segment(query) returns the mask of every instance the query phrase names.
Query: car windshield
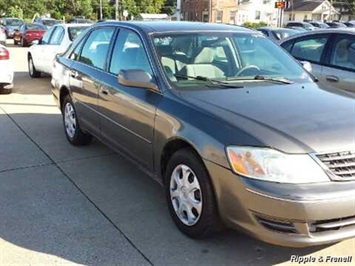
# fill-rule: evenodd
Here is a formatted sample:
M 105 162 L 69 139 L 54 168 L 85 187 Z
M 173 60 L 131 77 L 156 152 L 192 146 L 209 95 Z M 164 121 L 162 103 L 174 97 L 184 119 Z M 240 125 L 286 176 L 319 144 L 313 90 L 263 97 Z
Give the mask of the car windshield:
M 81 32 L 82 32 L 87 28 L 89 27 L 87 26 L 78 26 L 76 27 L 69 27 L 68 29 L 69 39 L 72 41 L 79 36 Z
M 211 85 L 224 85 L 240 87 L 242 82 L 243 85 L 269 82 L 270 83 L 287 84 L 295 82 L 310 81 L 312 80 L 308 73 L 291 57 L 281 48 L 276 44 L 258 33 L 233 33 L 229 32 L 209 33 L 197 33 L 168 34 L 156 34 L 152 36 L 153 42 L 162 67 L 168 80 L 177 88 L 188 87 L 201 87 L 201 84 Z
M 46 29 L 43 25 L 39 24 L 29 24 L 26 26 L 28 30 L 46 30 Z
M 23 21 L 19 19 L 7 19 L 6 22 L 7 25 L 10 26 L 19 26 L 23 25 Z
M 60 21 L 56 20 L 42 20 L 43 25 L 48 26 L 46 27 L 50 27 L 52 26 L 60 23 Z

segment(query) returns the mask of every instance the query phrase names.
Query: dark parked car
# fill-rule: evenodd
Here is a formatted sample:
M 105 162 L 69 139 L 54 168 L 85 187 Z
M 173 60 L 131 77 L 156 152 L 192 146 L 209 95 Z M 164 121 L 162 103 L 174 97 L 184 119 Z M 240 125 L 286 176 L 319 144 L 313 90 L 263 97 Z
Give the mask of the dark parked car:
M 345 28 L 348 27 L 344 24 L 340 22 L 326 22 L 327 25 L 331 28 Z
M 301 22 L 293 21 L 289 21 L 288 23 L 287 21 L 286 28 L 290 28 L 299 27 L 304 28 L 306 30 L 314 30 L 317 28 L 311 24 L 307 22 Z
M 297 59 L 301 61 L 309 61 L 312 65 L 312 73 L 321 81 L 337 88 L 355 92 L 355 30 L 348 28 L 343 28 L 339 29 L 329 29 L 302 33 L 296 36 L 292 36 L 279 42 L 281 46 Z
M 47 29 L 53 27 L 53 26 L 61 23 L 61 22 L 62 21 L 51 18 L 36 18 L 34 22 L 37 23 L 44 25 Z
M 5 31 L 7 38 L 12 38 L 15 31 L 16 30 L 18 30 L 24 23 L 24 21 L 22 19 L 18 18 L 4 18 L 3 17 L 2 22 L 3 27 L 4 25 Z
M 206 237 L 216 232 L 223 224 L 231 228 L 241 229 L 258 238 L 276 244 L 298 246 L 314 245 L 334 242 L 355 236 L 355 120 L 355 100 L 352 94 L 343 93 L 328 87 L 322 87 L 283 49 L 259 33 L 230 25 L 183 22 L 103 22 L 94 25 L 76 39 L 65 53 L 56 57 L 52 74 L 52 92 L 63 115 L 64 131 L 69 142 L 74 145 L 88 144 L 93 136 L 126 155 L 164 185 L 169 211 L 178 228 L 187 235 L 194 238 Z
M 300 32 L 298 31 L 293 29 L 287 28 L 279 28 L 263 27 L 256 29 L 261 32 L 270 39 L 275 42 L 278 42 L 283 39 L 296 34 Z
M 314 26 L 314 27 L 322 29 L 326 29 L 330 27 L 329 25 L 323 22 L 315 21 L 310 21 L 308 22 Z
M 90 24 L 94 23 L 93 21 L 88 19 L 82 18 L 73 18 L 69 20 L 68 23 L 84 24 Z
M 32 42 L 36 40 L 40 40 L 45 32 L 46 32 L 46 28 L 44 25 L 36 23 L 28 23 L 30 24 L 26 24 L 22 25 L 20 29 L 15 31 L 13 37 L 15 46 L 19 43 L 24 47 L 29 45 L 33 43 Z
M 355 21 L 351 22 L 351 21 L 347 22 L 342 23 L 348 27 L 353 28 L 355 27 Z

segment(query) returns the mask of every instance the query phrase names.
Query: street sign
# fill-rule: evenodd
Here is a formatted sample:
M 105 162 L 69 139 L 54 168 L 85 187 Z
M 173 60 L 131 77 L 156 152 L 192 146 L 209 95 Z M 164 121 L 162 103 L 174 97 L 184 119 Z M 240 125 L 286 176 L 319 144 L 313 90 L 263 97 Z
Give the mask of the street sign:
M 286 1 L 277 1 L 279 2 L 275 2 L 275 8 L 282 9 L 284 9 L 286 5 L 285 2 Z

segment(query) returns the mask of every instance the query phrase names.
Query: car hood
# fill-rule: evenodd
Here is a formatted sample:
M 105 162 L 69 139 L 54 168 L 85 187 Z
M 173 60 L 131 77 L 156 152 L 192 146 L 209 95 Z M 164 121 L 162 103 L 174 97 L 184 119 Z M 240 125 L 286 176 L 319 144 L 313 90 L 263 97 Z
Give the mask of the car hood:
M 355 94 L 329 89 L 320 89 L 316 83 L 308 83 L 306 84 L 276 85 L 267 85 L 236 89 L 217 88 L 212 90 L 196 91 L 186 91 L 180 93 L 181 97 L 195 106 L 233 126 L 249 134 L 266 145 L 288 153 L 321 152 L 355 150 Z

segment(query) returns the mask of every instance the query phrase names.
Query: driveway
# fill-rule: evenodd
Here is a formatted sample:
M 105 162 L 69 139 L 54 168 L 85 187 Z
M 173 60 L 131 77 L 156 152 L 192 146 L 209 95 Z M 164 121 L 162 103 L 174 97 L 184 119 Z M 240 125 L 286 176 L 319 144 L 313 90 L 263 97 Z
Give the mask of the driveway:
M 309 260 L 308 265 L 337 264 L 328 262 L 320 263 L 321 259 L 352 256 L 352 263 L 337 263 L 341 265 L 353 265 L 355 258 L 355 238 L 332 245 L 300 249 L 280 247 L 266 244 L 234 231 L 226 231 L 211 239 L 197 241 L 187 238 L 178 231 L 169 216 L 162 187 L 120 155 L 96 141 L 85 147 L 72 147 L 65 138 L 60 113 L 54 103 L 50 90 L 50 78 L 30 79 L 27 73 L 26 48 L 11 47 L 10 51 L 16 67 L 15 86 L 12 95 L 0 95 L 0 265 L 55 265 L 59 264 L 106 265 L 297 265 Z

